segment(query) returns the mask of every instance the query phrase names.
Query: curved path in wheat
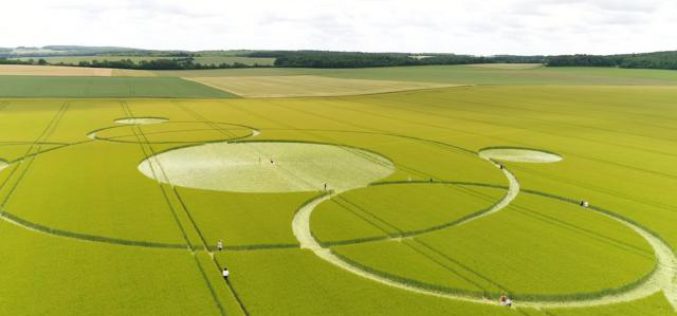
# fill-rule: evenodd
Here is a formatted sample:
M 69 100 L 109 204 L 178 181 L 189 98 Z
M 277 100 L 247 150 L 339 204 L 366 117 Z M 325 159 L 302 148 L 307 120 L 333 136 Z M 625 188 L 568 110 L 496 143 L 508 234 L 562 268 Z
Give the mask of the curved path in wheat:
M 677 259 L 671 249 L 666 243 L 643 228 L 620 217 L 591 206 L 590 209 L 613 219 L 630 228 L 644 238 L 650 245 L 654 251 L 657 259 L 657 267 L 650 277 L 636 286 L 622 292 L 591 299 L 555 301 L 530 301 L 518 302 L 518 306 L 538 308 L 564 308 L 587 307 L 633 301 L 646 297 L 662 290 L 668 300 L 677 312 Z M 321 259 L 353 274 L 385 285 L 421 294 L 469 302 L 485 304 L 497 304 L 494 300 L 439 291 L 402 282 L 364 269 L 349 262 L 334 254 L 330 248 L 322 246 L 312 235 L 310 224 L 310 219 L 313 211 L 321 203 L 331 198 L 331 194 L 325 194 L 314 199 L 300 208 L 293 219 L 292 228 L 294 234 L 300 244 L 301 248 L 310 250 Z M 497 213 L 509 205 L 520 192 L 519 183 L 514 175 L 506 168 L 502 166 L 501 170 L 509 182 L 508 192 L 502 200 L 489 210 L 460 222 L 453 226 L 459 226 L 489 215 Z M 491 163 L 500 167 L 501 165 L 491 160 L 486 159 Z

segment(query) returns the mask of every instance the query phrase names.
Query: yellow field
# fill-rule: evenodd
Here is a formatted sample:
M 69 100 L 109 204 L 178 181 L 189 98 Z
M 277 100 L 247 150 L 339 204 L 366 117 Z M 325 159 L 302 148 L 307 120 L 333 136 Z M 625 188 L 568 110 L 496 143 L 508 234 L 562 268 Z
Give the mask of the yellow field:
M 24 65 L 0 65 L 0 75 L 24 75 L 47 76 L 112 76 L 112 69 L 98 68 L 71 67 L 57 66 L 46 66 Z
M 154 77 L 157 75 L 151 71 L 143 70 L 120 69 L 111 69 L 112 71 L 112 76 L 119 77 Z
M 81 67 L 59 66 L 22 65 L 0 65 L 0 75 L 14 75 L 37 76 L 93 76 L 108 77 L 112 76 L 121 77 L 152 77 L 156 76 L 153 72 L 142 70 L 116 69 L 104 68 L 93 68 Z
M 234 77 L 205 77 L 183 78 L 244 97 L 284 97 L 307 96 L 335 96 L 382 93 L 458 86 L 460 85 L 422 82 L 411 82 L 380 80 L 348 79 L 344 79 L 307 75 L 300 75 L 296 76 L 256 76 Z

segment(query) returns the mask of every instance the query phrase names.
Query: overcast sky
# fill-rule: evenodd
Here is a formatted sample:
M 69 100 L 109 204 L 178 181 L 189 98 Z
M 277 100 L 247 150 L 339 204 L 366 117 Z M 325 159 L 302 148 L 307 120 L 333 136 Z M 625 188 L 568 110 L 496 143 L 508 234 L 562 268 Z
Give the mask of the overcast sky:
M 499 54 L 544 54 L 589 53 L 601 54 L 669 50 L 677 50 L 677 0 L 388 0 L 246 0 L 242 1 L 212 0 L 13 0 L 3 2 L 0 12 L 0 47 L 39 46 L 54 44 L 108 45 L 156 49 L 312 49 L 354 51 L 446 52 L 486 55 Z

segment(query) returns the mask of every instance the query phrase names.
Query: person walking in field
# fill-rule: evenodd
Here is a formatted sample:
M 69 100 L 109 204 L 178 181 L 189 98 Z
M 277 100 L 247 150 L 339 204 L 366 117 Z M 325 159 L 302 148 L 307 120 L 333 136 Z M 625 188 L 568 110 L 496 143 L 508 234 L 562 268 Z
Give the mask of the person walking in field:
M 227 280 L 230 274 L 228 268 L 226 267 L 224 267 L 222 271 L 222 274 L 223 278 Z
M 221 241 L 220 239 L 217 243 L 217 249 L 218 251 L 222 251 L 224 246 L 223 243 L 222 239 Z

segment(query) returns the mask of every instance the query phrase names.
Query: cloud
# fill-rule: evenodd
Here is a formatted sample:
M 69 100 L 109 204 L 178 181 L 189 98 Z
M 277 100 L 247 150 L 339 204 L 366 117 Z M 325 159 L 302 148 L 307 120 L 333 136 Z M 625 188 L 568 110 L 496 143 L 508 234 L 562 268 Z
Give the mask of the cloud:
M 107 45 L 162 49 L 321 49 L 363 51 L 447 52 L 478 54 L 528 54 L 607 53 L 677 49 L 677 39 L 670 30 L 677 29 L 677 3 L 673 0 L 649 0 L 637 1 L 615 0 L 406 0 L 288 0 L 284 1 L 256 0 L 234 2 L 215 0 L 97 0 L 23 0 L 6 3 L 0 13 L 0 46 L 64 44 Z

